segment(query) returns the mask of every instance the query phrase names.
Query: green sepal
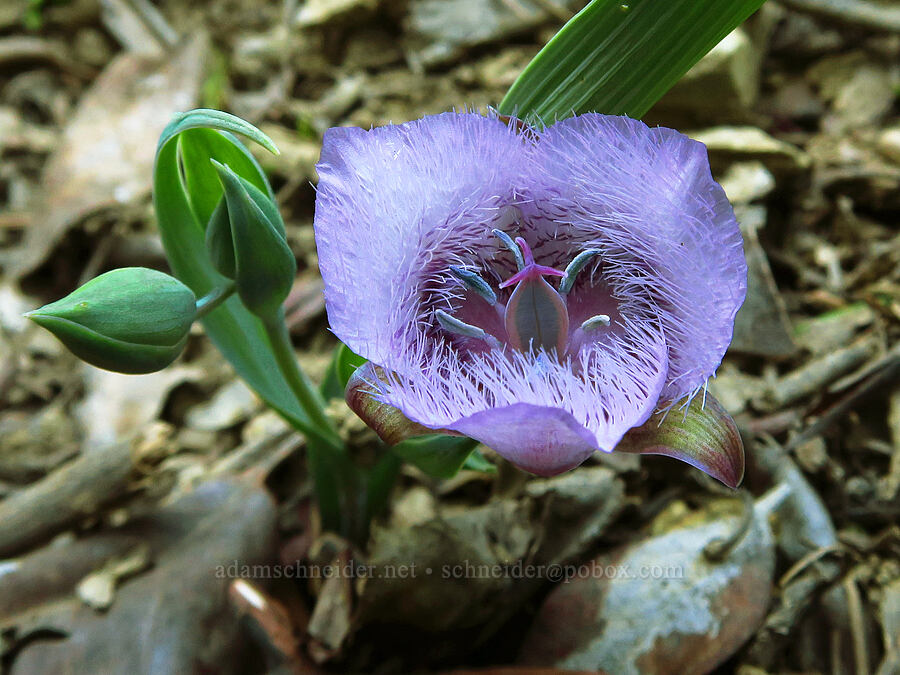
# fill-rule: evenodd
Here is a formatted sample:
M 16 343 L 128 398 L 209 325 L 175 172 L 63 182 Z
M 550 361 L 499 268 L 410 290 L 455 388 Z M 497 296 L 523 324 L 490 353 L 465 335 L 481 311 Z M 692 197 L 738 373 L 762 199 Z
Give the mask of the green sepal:
M 236 275 L 236 267 L 232 234 L 225 197 L 223 196 L 213 211 L 206 228 L 205 240 L 207 250 L 209 254 L 214 268 L 226 278 L 234 280 Z
M 384 371 L 368 361 L 354 372 L 347 384 L 345 394 L 348 405 L 390 448 L 395 455 L 431 476 L 444 479 L 453 477 L 462 468 L 478 444 L 475 440 L 451 432 L 440 433 L 445 430 L 428 428 L 409 419 L 398 409 L 372 396 L 372 385 L 376 379 L 385 380 Z
M 676 458 L 698 468 L 731 488 L 737 488 L 743 479 L 745 464 L 743 442 L 734 420 L 712 395 L 694 397 L 686 407 L 675 407 L 670 410 L 657 412 L 645 423 L 628 431 L 614 450 L 636 454 L 658 454 Z
M 108 272 L 90 281 L 64 298 L 33 311 L 26 316 L 51 332 L 74 354 L 89 364 L 112 371 L 130 374 L 154 372 L 167 366 L 178 357 L 187 341 L 191 325 L 196 315 L 196 299 L 192 291 L 177 279 L 158 271 L 145 268 L 123 268 Z

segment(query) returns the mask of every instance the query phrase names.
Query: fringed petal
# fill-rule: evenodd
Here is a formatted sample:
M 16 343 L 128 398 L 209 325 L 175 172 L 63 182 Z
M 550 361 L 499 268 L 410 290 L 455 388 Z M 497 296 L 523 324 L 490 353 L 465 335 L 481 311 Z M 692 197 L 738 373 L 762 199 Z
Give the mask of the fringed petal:
M 381 127 L 366 131 L 356 128 L 332 128 L 325 133 L 320 161 L 317 167 L 319 178 L 314 227 L 330 325 L 335 334 L 357 353 L 393 371 L 404 367 L 396 362 L 397 344 L 409 339 L 409 328 L 419 320 L 420 299 L 464 252 L 496 246 L 490 230 L 506 216 L 504 208 L 514 200 L 515 187 L 526 161 L 527 146 L 515 130 L 498 120 L 471 113 L 447 113 L 400 125 Z
M 543 131 L 532 153 L 537 179 L 524 195 L 561 241 L 568 241 L 575 253 L 592 246 L 602 250 L 604 278 L 626 297 L 644 303 L 646 315 L 659 318 L 668 348 L 669 370 L 661 398 L 672 401 L 696 392 L 717 368 L 732 336 L 734 317 L 746 293 L 746 267 L 739 228 L 723 190 L 711 177 L 705 146 L 671 129 L 649 128 L 642 122 L 622 117 L 587 114 L 561 121 Z

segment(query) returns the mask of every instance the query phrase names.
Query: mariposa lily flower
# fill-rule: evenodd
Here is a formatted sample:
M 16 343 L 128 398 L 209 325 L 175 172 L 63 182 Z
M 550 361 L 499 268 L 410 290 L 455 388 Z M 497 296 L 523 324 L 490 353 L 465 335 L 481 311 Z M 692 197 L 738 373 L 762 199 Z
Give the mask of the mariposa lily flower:
M 734 317 L 745 296 L 746 268 L 739 228 L 722 188 L 712 179 L 705 147 L 677 132 L 623 117 L 587 114 L 560 121 L 542 130 L 475 113 L 448 113 L 375 129 L 334 128 L 325 133 L 318 173 L 315 231 L 330 326 L 339 339 L 372 363 L 357 376 L 350 403 L 386 439 L 397 435 L 385 427 L 386 411 L 399 411 L 419 429 L 458 433 L 477 439 L 520 467 L 540 475 L 554 475 L 583 463 L 595 451 L 612 451 L 632 428 L 659 425 L 650 415 L 696 396 L 717 368 L 732 336 Z M 677 456 L 731 485 L 740 482 L 744 456 L 738 441 L 718 448 L 690 438 L 679 448 L 649 439 L 637 450 Z

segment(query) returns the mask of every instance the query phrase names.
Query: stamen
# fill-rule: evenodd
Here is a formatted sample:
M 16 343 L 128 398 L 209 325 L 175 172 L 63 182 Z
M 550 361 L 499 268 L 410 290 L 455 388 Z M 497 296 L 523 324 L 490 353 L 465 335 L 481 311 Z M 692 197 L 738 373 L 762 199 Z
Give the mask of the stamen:
M 504 245 L 510 250 L 516 260 L 517 268 L 520 271 L 525 268 L 525 261 L 519 248 L 507 234 L 501 230 L 493 228 L 492 233 L 499 238 Z
M 502 345 L 497 338 L 478 327 L 464 322 L 456 318 L 442 310 L 435 310 L 435 317 L 443 329 L 449 332 L 463 336 L 482 340 L 488 344 L 492 348 L 502 349 Z
M 610 318 L 608 315 L 598 314 L 584 321 L 581 325 L 581 329 L 587 332 L 591 332 L 603 327 L 608 327 L 610 324 Z
M 486 300 L 489 304 L 493 305 L 497 303 L 497 296 L 488 283 L 479 275 L 475 272 L 467 269 L 456 266 L 450 266 L 449 270 L 452 275 L 463 283 L 468 288 L 476 293 Z
M 602 252 L 598 249 L 588 249 L 578 254 L 569 264 L 566 268 L 564 276 L 559 285 L 559 294 L 564 295 L 570 292 L 574 284 L 576 276 L 578 275 L 591 259 Z

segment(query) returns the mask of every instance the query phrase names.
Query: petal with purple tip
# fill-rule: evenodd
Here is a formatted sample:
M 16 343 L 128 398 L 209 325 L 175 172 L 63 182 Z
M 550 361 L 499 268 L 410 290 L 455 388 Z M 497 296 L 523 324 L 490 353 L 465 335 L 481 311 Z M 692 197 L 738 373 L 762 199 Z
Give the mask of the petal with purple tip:
M 628 432 L 616 448 L 617 451 L 641 454 L 657 454 L 677 458 L 701 470 L 732 488 L 736 488 L 741 482 L 744 472 L 744 452 L 741 437 L 732 418 L 711 395 L 706 395 L 704 404 L 702 397 L 695 398 L 686 409 L 671 409 L 661 422 L 659 414 L 652 417 L 643 425 Z
M 506 459 L 529 472 L 543 476 L 552 476 L 579 466 L 598 449 L 593 434 L 578 423 L 571 414 L 561 409 L 521 403 L 486 410 L 461 419 L 450 425 L 451 429 L 477 440 L 494 450 Z

